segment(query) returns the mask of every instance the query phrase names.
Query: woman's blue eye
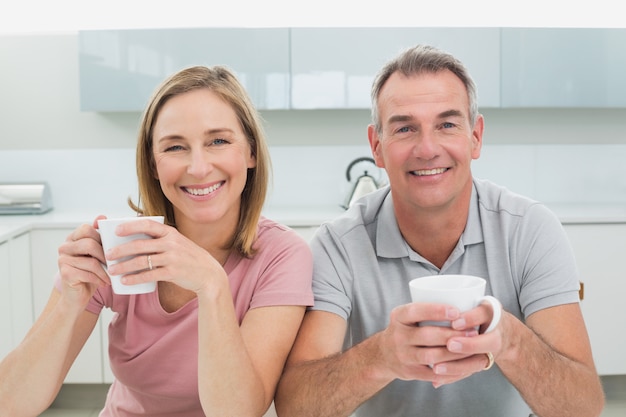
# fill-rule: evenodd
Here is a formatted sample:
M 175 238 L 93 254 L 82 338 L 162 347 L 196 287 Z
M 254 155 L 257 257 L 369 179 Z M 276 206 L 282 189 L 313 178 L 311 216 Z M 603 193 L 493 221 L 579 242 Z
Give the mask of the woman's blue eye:
M 212 144 L 219 145 L 228 143 L 225 139 L 217 138 L 213 140 Z
M 171 146 L 165 149 L 166 152 L 182 150 L 184 148 L 180 145 L 173 145 L 175 146 Z

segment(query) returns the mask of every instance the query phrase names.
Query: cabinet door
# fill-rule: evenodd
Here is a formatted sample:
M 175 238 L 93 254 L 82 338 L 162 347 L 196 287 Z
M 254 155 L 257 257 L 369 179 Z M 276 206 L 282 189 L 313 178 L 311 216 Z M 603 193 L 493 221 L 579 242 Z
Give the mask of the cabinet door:
M 584 287 L 584 299 L 580 302 L 591 341 L 595 361 L 599 374 L 604 375 L 626 374 L 626 362 L 623 355 L 626 350 L 626 335 L 620 321 L 623 315 L 624 294 L 626 294 L 626 275 L 621 260 L 626 253 L 626 224 L 569 224 L 564 226 L 573 246 Z
M 11 298 L 12 332 L 13 341 L 14 345 L 19 344 L 33 324 L 34 320 L 32 294 L 31 260 L 30 255 L 30 233 L 25 233 L 14 238 L 9 242 L 10 266 Z
M 73 230 L 71 229 L 36 229 L 31 232 L 31 250 L 33 285 L 33 300 L 35 317 L 39 316 L 45 305 L 53 288 L 53 281 L 58 269 L 57 263 L 59 246 Z M 87 341 L 68 374 L 65 383 L 103 383 L 101 335 L 101 330 L 98 324 Z
M 226 65 L 235 72 L 258 109 L 287 109 L 289 105 L 289 37 L 287 28 L 199 28 L 195 29 L 157 29 L 80 31 L 79 37 L 80 101 L 82 111 L 143 111 L 153 91 L 166 77 L 183 68 L 194 65 Z
M 478 87 L 479 106 L 484 107 L 500 107 L 500 31 L 496 28 L 291 28 L 292 103 L 292 107 L 298 109 L 343 108 L 358 108 L 367 109 L 371 108 L 370 91 L 374 77 L 386 62 L 404 49 L 420 43 L 430 44 L 452 53 L 467 66 Z
M 626 107 L 626 29 L 586 29 L 576 28 L 529 29 L 507 28 L 502 30 L 502 107 Z
M 9 266 L 9 242 L 2 242 L 0 245 L 0 358 L 4 358 L 10 351 L 13 347 L 11 316 L 10 283 L 9 279 L 10 275 Z

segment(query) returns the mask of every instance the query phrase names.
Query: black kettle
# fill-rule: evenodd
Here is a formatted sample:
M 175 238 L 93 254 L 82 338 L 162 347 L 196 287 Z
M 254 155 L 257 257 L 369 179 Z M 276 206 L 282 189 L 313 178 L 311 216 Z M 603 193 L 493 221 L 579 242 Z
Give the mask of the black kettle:
M 369 175 L 367 170 L 364 170 L 364 173 L 358 177 L 350 193 L 349 193 L 343 206 L 344 209 L 348 209 L 353 203 L 361 197 L 371 192 L 376 190 L 380 187 L 376 179 Z M 370 157 L 361 157 L 352 161 L 347 168 L 346 175 L 348 182 L 352 182 L 351 175 L 351 170 L 357 163 L 368 162 L 376 166 L 374 159 Z

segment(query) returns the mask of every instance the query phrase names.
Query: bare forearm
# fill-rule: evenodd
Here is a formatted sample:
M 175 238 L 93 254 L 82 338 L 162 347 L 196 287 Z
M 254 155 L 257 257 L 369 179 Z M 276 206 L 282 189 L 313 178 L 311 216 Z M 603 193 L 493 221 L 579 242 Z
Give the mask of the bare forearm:
M 232 304 L 230 293 L 224 298 L 201 300 L 199 306 L 199 382 L 200 396 L 203 408 L 207 416 L 235 415 L 240 416 L 262 416 L 269 406 L 271 395 L 266 394 L 262 382 L 253 365 L 242 337 Z
M 342 353 L 318 360 L 291 365 L 286 368 L 279 384 L 275 401 L 276 409 L 279 416 L 320 417 L 336 417 L 349 416 L 355 409 L 374 395 L 393 380 L 377 375 L 372 366 L 373 361 L 378 355 L 375 341 L 376 335 Z
M 555 351 L 530 329 L 520 324 L 516 330 L 518 336 L 513 355 L 502 361 L 498 361 L 498 365 L 503 373 L 518 390 L 535 414 L 542 417 L 599 417 L 604 404 L 604 395 L 600 381 L 593 367 L 568 358 Z
M 69 322 L 59 311 L 55 311 L 45 321 L 41 322 L 37 328 L 33 329 L 20 345 L 5 358 L 0 365 L 0 415 L 22 416 L 30 416 L 37 415 L 47 408 L 54 399 L 59 390 L 69 366 L 65 363 L 73 329 L 73 323 Z

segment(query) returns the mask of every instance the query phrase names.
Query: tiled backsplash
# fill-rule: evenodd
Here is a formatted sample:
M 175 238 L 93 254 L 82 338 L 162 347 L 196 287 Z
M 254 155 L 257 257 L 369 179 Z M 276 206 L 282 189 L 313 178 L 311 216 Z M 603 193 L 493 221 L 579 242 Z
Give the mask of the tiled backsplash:
M 548 203 L 571 204 L 626 204 L 626 145 L 485 145 L 480 159 L 473 163 L 474 174 L 478 177 L 490 179 L 515 191 Z M 105 214 L 109 211 L 127 210 L 126 199 L 130 196 L 136 199 L 135 149 L 34 150 L 0 151 L 0 182 L 49 181 L 54 205 L 57 210 L 87 210 Z M 276 146 L 270 148 L 274 173 L 273 184 L 267 204 L 268 208 L 317 208 L 337 207 L 343 203 L 352 186 L 346 179 L 346 170 L 351 161 L 361 156 L 370 156 L 369 146 Z M 356 166 L 353 177 L 360 175 L 360 171 Z

